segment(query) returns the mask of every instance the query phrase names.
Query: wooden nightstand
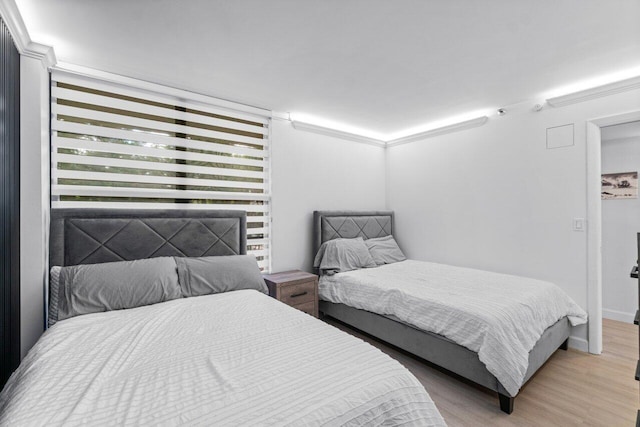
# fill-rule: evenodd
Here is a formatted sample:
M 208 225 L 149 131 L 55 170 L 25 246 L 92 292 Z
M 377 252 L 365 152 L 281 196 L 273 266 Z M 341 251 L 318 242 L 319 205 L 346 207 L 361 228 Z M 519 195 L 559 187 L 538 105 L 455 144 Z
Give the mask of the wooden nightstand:
M 263 276 L 269 290 L 269 295 L 284 303 L 314 316 L 318 318 L 318 276 L 316 275 L 297 270 L 283 272 L 265 275 Z

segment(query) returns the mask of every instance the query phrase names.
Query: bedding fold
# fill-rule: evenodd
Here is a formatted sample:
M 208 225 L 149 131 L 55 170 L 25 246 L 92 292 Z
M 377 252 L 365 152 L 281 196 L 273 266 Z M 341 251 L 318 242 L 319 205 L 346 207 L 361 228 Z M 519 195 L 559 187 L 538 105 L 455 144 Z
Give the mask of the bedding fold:
M 388 424 L 445 426 L 444 421 L 423 386 L 401 364 L 364 342 L 255 290 L 239 290 L 219 294 L 180 299 L 138 308 L 83 315 L 61 321 L 48 330 L 29 352 L 0 395 L 0 425 L 205 425 L 228 426 L 255 425 L 298 425 L 321 426 Z
M 420 261 L 408 260 L 382 266 L 321 277 L 319 284 L 320 299 L 396 318 L 419 329 L 441 335 L 477 353 L 480 360 L 513 397 L 517 394 L 523 383 L 528 367 L 528 355 L 547 328 L 566 316 L 573 327 L 587 322 L 587 313 L 555 284 L 539 280 L 478 270 Z

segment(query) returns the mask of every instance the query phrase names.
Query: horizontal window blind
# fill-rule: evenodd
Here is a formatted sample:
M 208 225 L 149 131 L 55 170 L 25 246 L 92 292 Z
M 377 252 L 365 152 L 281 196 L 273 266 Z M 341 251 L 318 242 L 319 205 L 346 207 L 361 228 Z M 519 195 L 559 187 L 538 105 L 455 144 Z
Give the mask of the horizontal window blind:
M 58 208 L 211 209 L 234 209 L 247 211 L 248 253 L 254 254 L 263 270 L 269 270 L 270 231 L 269 148 L 269 117 L 217 107 L 213 98 L 210 105 L 66 72 L 54 69 L 51 82 L 52 144 L 52 208 Z

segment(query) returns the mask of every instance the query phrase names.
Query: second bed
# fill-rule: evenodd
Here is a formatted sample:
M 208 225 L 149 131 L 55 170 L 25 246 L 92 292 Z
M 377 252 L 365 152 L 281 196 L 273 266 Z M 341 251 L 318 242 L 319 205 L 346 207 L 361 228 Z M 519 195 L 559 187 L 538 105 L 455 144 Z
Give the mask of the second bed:
M 419 261 L 405 260 L 399 262 L 323 276 L 320 281 L 321 312 L 472 381 L 497 392 L 502 410 L 511 414 L 515 397 L 520 389 L 558 348 L 566 349 L 572 326 L 586 322 L 586 313 L 558 287 L 552 283 L 521 277 Z M 338 239 L 374 239 L 392 236 L 393 213 L 388 211 L 378 212 L 319 211 L 314 213 L 315 251 L 324 250 L 323 243 Z

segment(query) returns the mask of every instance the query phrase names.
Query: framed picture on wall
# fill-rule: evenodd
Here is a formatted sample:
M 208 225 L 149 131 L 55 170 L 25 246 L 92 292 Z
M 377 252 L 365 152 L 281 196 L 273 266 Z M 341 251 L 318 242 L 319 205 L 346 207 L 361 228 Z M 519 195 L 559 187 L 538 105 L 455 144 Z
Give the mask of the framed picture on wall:
M 638 196 L 638 171 L 633 172 L 626 172 L 618 173 L 602 174 L 601 186 L 602 184 L 601 196 L 603 200 L 618 199 L 636 199 Z

